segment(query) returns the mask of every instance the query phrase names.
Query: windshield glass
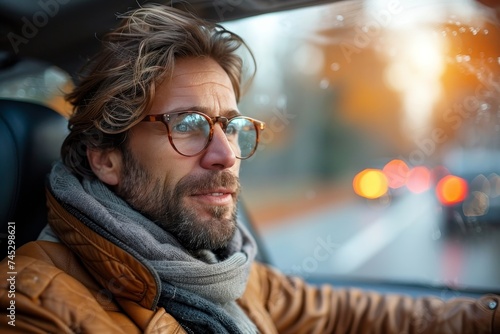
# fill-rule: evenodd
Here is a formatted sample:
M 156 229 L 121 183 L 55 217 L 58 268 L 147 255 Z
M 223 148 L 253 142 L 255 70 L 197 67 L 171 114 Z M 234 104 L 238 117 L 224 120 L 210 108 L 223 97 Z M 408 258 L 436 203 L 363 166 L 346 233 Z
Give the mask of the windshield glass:
M 362 2 L 343 2 L 265 15 L 223 24 L 229 29 L 241 35 L 255 54 L 258 71 L 251 88 L 239 106 L 244 114 L 264 120 L 267 124 L 256 155 L 242 164 L 243 199 L 263 238 L 272 263 L 287 273 L 308 277 L 325 275 L 396 281 L 463 288 L 500 289 L 500 266 L 497 259 L 500 252 L 500 33 L 497 11 L 473 1 L 389 1 L 371 0 Z

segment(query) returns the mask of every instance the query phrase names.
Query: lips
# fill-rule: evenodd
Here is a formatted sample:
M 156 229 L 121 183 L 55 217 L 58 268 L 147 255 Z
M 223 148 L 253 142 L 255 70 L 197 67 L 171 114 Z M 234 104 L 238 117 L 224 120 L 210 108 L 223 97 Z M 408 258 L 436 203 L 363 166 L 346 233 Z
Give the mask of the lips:
M 225 185 L 221 185 L 214 187 L 206 187 L 206 184 L 205 187 L 199 187 L 197 190 L 193 191 L 192 195 L 196 196 L 197 195 L 207 195 L 211 194 L 215 195 L 220 194 L 234 194 L 236 191 L 233 187 Z
M 233 198 L 234 192 L 228 191 L 206 191 L 208 192 L 203 192 L 195 194 L 191 196 L 192 199 L 205 205 L 216 206 L 225 206 L 233 204 Z
M 235 204 L 239 192 L 240 186 L 237 177 L 228 171 L 223 171 L 223 172 L 194 175 L 187 176 L 181 180 L 175 190 L 176 196 L 185 198 L 190 200 L 192 205 L 215 206 L 230 206 Z

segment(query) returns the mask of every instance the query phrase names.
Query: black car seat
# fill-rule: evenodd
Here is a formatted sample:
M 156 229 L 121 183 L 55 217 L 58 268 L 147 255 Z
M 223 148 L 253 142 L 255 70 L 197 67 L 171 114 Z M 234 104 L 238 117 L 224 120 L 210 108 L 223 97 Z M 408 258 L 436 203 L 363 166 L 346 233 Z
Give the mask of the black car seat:
M 61 145 L 67 133 L 67 120 L 57 112 L 45 106 L 32 102 L 0 99 L 0 242 L 1 260 L 7 253 L 8 240 L 14 238 L 16 248 L 29 241 L 35 240 L 46 223 L 45 180 L 53 162 L 59 158 Z

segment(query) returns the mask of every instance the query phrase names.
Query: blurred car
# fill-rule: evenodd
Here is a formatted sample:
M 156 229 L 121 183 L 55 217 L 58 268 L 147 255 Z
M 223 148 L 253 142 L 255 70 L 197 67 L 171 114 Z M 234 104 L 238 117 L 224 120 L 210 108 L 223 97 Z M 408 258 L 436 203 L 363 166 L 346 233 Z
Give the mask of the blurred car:
M 445 228 L 450 230 L 458 228 L 462 230 L 480 228 L 482 224 L 500 224 L 500 152 L 495 150 L 477 148 L 475 149 L 455 149 L 446 155 L 444 165 L 448 173 L 438 180 L 435 188 L 436 196 L 443 209 L 443 223 Z

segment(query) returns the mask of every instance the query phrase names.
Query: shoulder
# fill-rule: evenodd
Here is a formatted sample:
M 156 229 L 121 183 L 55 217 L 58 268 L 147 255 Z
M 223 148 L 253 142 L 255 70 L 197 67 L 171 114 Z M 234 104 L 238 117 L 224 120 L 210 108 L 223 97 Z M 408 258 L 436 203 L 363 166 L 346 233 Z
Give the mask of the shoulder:
M 254 262 L 252 266 L 250 274 L 249 283 L 263 286 L 271 284 L 290 284 L 294 285 L 296 281 L 302 281 L 299 278 L 290 276 L 280 271 L 280 270 L 269 265 L 257 262 Z
M 5 311 L 10 306 L 15 314 L 16 327 L 27 329 L 37 325 L 35 319 L 56 331 L 64 331 L 71 327 L 76 325 L 81 328 L 90 328 L 96 323 L 105 324 L 105 327 L 119 329 L 97 301 L 96 296 L 99 292 L 98 286 L 86 270 L 79 264 L 78 260 L 66 246 L 57 243 L 42 241 L 30 242 L 16 251 L 15 257 L 5 258 L 0 264 L 0 304 Z
M 120 307 L 113 295 L 116 286 L 111 281 L 106 287 L 99 284 L 87 269 L 73 252 L 63 244 L 46 241 L 35 241 L 27 244 L 20 248 L 12 259 L 5 258 L 0 264 L 0 319 L 0 332 L 9 332 L 14 329 L 21 333 L 39 332 L 40 327 L 47 332 L 60 333 L 64 332 L 107 333 L 185 333 L 178 322 L 162 308 L 154 310 L 148 310 L 131 300 L 121 300 Z M 10 312 L 9 308 L 13 303 L 12 310 L 15 327 L 8 323 Z
M 35 293 L 35 290 L 46 289 L 54 279 L 69 269 L 75 266 L 77 260 L 69 249 L 65 246 L 58 243 L 43 241 L 35 241 L 27 244 L 17 250 L 16 253 L 8 256 L 0 263 L 0 275 L 15 278 L 16 284 L 16 292 L 24 292 L 31 295 Z M 2 278 L 1 282 L 3 287 L 4 280 Z
M 16 270 L 9 270 L 9 258 L 5 258 L 0 265 L 3 269 L 2 274 L 7 270 L 10 272 L 15 272 L 19 281 L 23 281 L 30 277 L 37 282 L 43 281 L 47 283 L 57 279 L 64 279 L 68 281 L 74 280 L 79 282 L 88 288 L 93 289 L 97 289 L 98 285 L 74 253 L 68 247 L 61 243 L 46 241 L 35 241 L 26 244 L 17 250 L 15 256 L 11 261 L 11 266 Z M 42 284 L 46 289 L 49 285 Z
M 255 262 L 252 266 L 247 287 L 247 293 L 253 293 L 261 296 L 265 300 L 278 291 L 283 289 L 290 290 L 294 290 L 300 286 L 305 285 L 305 283 L 298 278 L 288 276 L 277 269 L 269 265 L 257 262 Z

